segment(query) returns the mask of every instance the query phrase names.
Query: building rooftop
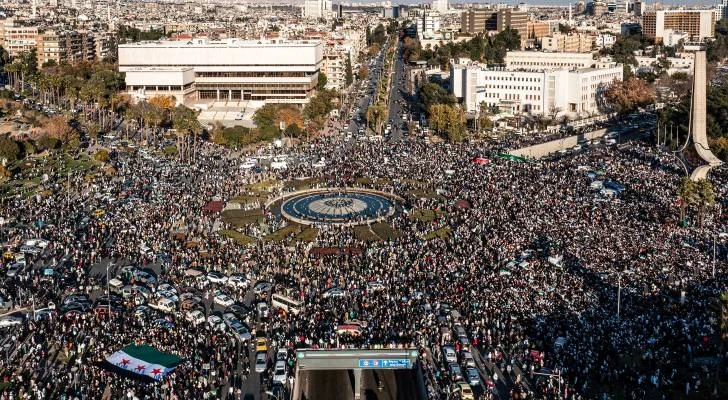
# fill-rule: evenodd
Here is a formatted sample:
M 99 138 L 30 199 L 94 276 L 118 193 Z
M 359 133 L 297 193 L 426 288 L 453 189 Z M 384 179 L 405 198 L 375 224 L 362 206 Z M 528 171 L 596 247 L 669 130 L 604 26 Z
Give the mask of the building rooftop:
M 205 47 L 218 47 L 222 48 L 229 47 L 246 47 L 269 46 L 292 47 L 311 47 L 319 45 L 322 41 L 314 40 L 287 40 L 283 39 L 247 40 L 233 38 L 221 40 L 210 40 L 206 38 L 194 38 L 189 40 L 146 41 L 127 44 L 120 44 L 119 48 L 144 47 L 157 48 L 161 47 L 174 48 Z

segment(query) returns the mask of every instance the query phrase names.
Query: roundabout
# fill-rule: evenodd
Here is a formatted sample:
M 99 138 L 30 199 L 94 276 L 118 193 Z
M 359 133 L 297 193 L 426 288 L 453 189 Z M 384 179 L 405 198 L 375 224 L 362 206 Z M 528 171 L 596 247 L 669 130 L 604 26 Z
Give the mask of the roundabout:
M 399 199 L 395 196 L 383 192 L 366 189 L 343 189 L 339 190 L 323 189 L 313 189 L 293 193 L 285 196 L 281 201 L 280 205 L 281 215 L 288 220 L 307 225 L 316 224 L 346 224 L 351 225 L 366 224 L 384 219 L 396 212 L 396 204 Z

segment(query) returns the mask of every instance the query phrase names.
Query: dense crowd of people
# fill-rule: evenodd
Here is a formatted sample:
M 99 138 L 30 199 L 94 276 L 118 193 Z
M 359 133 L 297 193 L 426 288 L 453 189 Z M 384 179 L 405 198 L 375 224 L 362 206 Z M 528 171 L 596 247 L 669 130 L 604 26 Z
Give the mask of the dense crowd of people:
M 132 301 L 112 317 L 94 311 L 66 316 L 57 309 L 35 319 L 31 310 L 62 302 L 69 293 L 85 293 L 95 298 L 106 294 L 106 267 L 113 278 L 128 264 L 154 272 L 158 281 L 207 299 L 206 315 L 221 308 L 209 301 L 220 288 L 238 302 L 251 304 L 250 288 L 258 281 L 273 282 L 273 291 L 303 302 L 301 314 L 275 312 L 267 319 L 251 323 L 251 330 L 265 331 L 270 342 L 285 348 L 419 348 L 430 398 L 448 398 L 454 380 L 441 354 L 444 343 L 463 349 L 452 327 L 462 326 L 485 377 L 478 398 L 587 399 L 603 398 L 654 399 L 719 397 L 717 385 L 727 372 L 714 301 L 725 289 L 726 247 L 713 243 L 726 228 L 717 208 L 686 211 L 691 223 L 681 224 L 676 195 L 682 169 L 675 160 L 639 143 L 592 149 L 548 162 L 514 162 L 491 157 L 489 144 L 426 144 L 413 138 L 394 143 L 345 142 L 329 137 L 289 151 L 290 168 L 276 171 L 240 168 L 244 160 L 212 144 L 202 144 L 199 160 L 185 164 L 154 150 L 119 151 L 112 154 L 113 173 L 53 175 L 40 185 L 52 195 L 3 199 L 1 241 L 13 252 L 27 239 L 42 238 L 50 244 L 37 256 L 27 255 L 28 269 L 14 276 L 6 276 L 0 295 L 24 306 L 31 315 L 21 324 L 3 328 L 6 355 L 1 367 L 0 399 L 82 398 L 242 398 L 250 372 L 249 346 L 232 335 L 186 321 L 181 312 L 157 315 L 174 324 L 155 323 L 155 310 L 140 318 Z M 389 240 L 365 242 L 353 227 L 320 225 L 312 244 L 294 240 L 295 232 L 280 241 L 258 239 L 245 246 L 217 233 L 223 229 L 235 229 L 255 237 L 287 226 L 275 204 L 251 203 L 245 208 L 264 208 L 261 220 L 237 228 L 205 205 L 248 194 L 251 186 L 265 181 L 268 200 L 294 188 L 282 183 L 302 177 L 318 177 L 318 187 L 365 186 L 401 196 L 406 200 L 386 222 L 401 235 Z M 131 378 L 103 365 L 104 358 L 128 343 L 146 343 L 186 361 L 157 384 Z M 251 281 L 249 287 L 222 286 L 186 273 L 191 269 L 243 274 Z M 713 173 L 717 200 L 725 199 L 728 175 L 720 169 Z M 626 189 L 606 195 L 591 184 L 596 179 L 617 182 Z M 357 320 L 363 328 L 357 336 L 336 331 L 336 325 Z M 45 267 L 58 266 L 59 276 L 45 277 Z M 343 296 L 323 296 L 330 288 L 341 288 Z M 323 158 L 329 164 L 322 170 L 310 164 Z M 22 171 L 27 178 L 40 173 L 40 167 Z M 486 166 L 472 162 L 475 157 L 490 158 Z M 316 253 L 313 248 L 343 250 Z M 561 383 L 544 374 L 562 377 Z

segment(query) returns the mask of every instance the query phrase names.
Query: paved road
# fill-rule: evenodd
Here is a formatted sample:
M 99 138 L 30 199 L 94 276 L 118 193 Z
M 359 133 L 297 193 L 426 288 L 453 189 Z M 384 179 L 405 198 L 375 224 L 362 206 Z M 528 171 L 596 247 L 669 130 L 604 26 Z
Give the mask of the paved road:
M 349 400 L 353 399 L 353 374 L 345 370 L 333 370 L 331 371 L 301 371 L 299 375 L 300 385 L 302 385 L 301 396 L 301 400 Z

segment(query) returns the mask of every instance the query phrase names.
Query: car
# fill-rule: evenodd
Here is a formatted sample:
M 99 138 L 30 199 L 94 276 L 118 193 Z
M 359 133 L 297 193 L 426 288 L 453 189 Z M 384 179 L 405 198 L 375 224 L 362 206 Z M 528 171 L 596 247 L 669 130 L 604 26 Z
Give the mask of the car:
M 6 276 L 9 277 L 14 277 L 19 276 L 24 270 L 26 265 L 18 263 L 14 263 L 14 264 L 9 265 L 7 270 L 6 271 Z
M 25 318 L 21 313 L 17 312 L 12 314 L 6 315 L 0 318 L 0 328 L 15 326 L 22 324 Z
M 231 322 L 228 326 L 231 332 L 241 340 L 246 342 L 252 338 L 252 334 L 250 332 L 249 328 L 243 323 L 237 320 Z
M 345 297 L 347 293 L 343 290 L 339 288 L 334 287 L 327 290 L 323 293 L 323 297 L 325 298 L 336 297 Z
M 466 370 L 467 379 L 468 383 L 472 386 L 479 386 L 480 384 L 480 376 L 477 369 L 472 367 L 468 367 Z
M 451 363 L 449 363 L 448 368 L 449 373 L 450 375 L 450 379 L 453 381 L 459 381 L 463 379 L 462 371 L 459 365 L 455 362 Z
M 155 297 L 160 298 L 165 298 L 170 300 L 174 302 L 178 302 L 179 301 L 179 297 L 174 293 L 169 291 L 158 291 L 155 293 Z
M 245 162 L 240 165 L 240 168 L 245 169 L 250 169 L 254 168 L 257 164 L 254 160 L 248 159 Z
M 264 281 L 260 281 L 253 287 L 254 294 L 259 295 L 267 294 L 272 288 L 272 283 Z
M 312 167 L 317 168 L 322 168 L 326 167 L 326 164 L 324 160 L 322 159 L 312 164 Z
M 446 363 L 450 363 L 457 362 L 457 355 L 454 348 L 451 346 L 443 346 L 442 351 L 442 353 L 445 359 Z
M 271 169 L 278 170 L 283 169 L 287 169 L 288 167 L 288 165 L 286 161 L 272 161 L 270 165 Z
M 217 283 L 224 284 L 228 281 L 228 277 L 216 271 L 210 271 L 206 276 L 207 280 L 212 283 Z
M 157 302 L 149 303 L 149 307 L 153 309 L 167 313 L 172 313 L 176 311 L 177 307 L 176 303 L 169 299 L 165 298 L 160 298 Z
M 264 319 L 268 318 L 270 313 L 270 309 L 266 302 L 258 302 L 256 305 L 257 314 L 260 319 Z
M 614 145 L 618 142 L 616 140 L 612 138 L 607 138 L 609 139 L 605 139 L 604 143 L 606 144 L 604 145 L 610 146 Z
M 220 316 L 216 314 L 211 314 L 207 319 L 207 323 L 210 330 L 215 331 L 220 331 L 224 330 L 225 326 L 225 324 L 221 316 Z
M 149 315 L 150 311 L 149 307 L 145 305 L 140 305 L 135 307 L 133 313 L 134 317 L 135 317 L 139 319 L 144 319 Z
M 267 341 L 265 337 L 259 337 L 257 338 L 256 339 L 256 351 L 259 352 L 267 352 L 268 348 L 267 347 Z
M 285 383 L 287 376 L 287 366 L 285 362 L 283 361 L 276 361 L 276 362 L 273 375 L 273 382 L 284 383 Z
M 276 353 L 276 361 L 287 361 L 288 355 L 288 351 L 287 349 L 282 347 L 283 348 L 279 348 Z
M 231 305 L 234 304 L 234 300 L 231 297 L 224 293 L 220 292 L 218 292 L 214 297 L 213 301 L 217 304 L 222 305 L 220 306 L 226 307 Z
M 464 382 L 460 382 L 455 385 L 457 389 L 455 389 L 459 392 L 460 398 L 462 400 L 474 400 L 474 393 L 470 385 Z
M 205 317 L 203 312 L 199 310 L 193 310 L 188 312 L 185 316 L 185 319 L 192 324 L 192 325 L 197 326 L 205 322 Z
M 250 281 L 244 274 L 236 273 L 229 276 L 227 282 L 228 285 L 237 287 L 246 288 L 250 285 Z
M 465 351 L 461 352 L 461 359 L 463 364 L 467 367 L 476 367 L 476 365 L 474 359 L 472 355 L 469 351 Z
M 161 284 L 160 283 L 157 287 L 157 291 L 161 291 L 170 292 L 176 294 L 177 294 L 177 291 L 171 284 L 165 283 Z
M 225 308 L 224 313 L 233 313 L 237 318 L 246 322 L 250 322 L 251 316 L 253 310 L 249 307 L 244 304 L 240 303 L 235 303 Z
M 264 372 L 267 366 L 267 353 L 263 352 L 259 352 L 256 354 L 255 363 L 255 372 L 261 373 Z

